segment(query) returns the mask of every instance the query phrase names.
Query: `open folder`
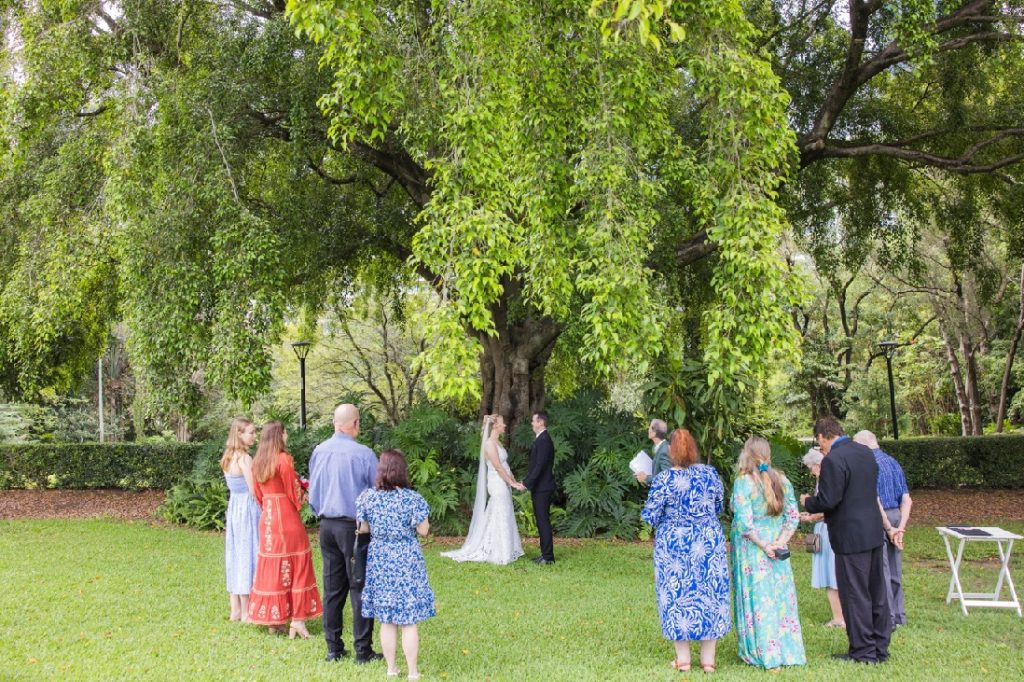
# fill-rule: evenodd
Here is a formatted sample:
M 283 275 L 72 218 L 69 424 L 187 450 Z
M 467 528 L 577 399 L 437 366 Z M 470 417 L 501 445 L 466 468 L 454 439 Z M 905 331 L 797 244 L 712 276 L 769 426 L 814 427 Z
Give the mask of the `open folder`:
M 634 474 L 636 473 L 643 472 L 647 477 L 651 476 L 653 469 L 653 461 L 649 455 L 643 450 L 640 450 L 629 463 L 629 467 Z

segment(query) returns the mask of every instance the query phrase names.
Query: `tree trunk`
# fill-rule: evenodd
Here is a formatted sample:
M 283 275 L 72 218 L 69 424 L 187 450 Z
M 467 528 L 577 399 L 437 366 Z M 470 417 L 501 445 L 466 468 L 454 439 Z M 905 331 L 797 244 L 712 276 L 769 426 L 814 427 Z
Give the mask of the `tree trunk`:
M 1018 320 L 1005 363 L 999 396 L 995 431 L 1002 434 L 1004 422 L 1006 417 L 1009 394 L 1009 384 L 1017 350 L 1024 330 L 1024 263 L 1022 261 L 1020 277 L 1020 303 Z
M 513 283 L 506 283 L 504 296 L 491 310 L 498 334 L 492 337 L 480 335 L 484 350 L 481 359 L 482 391 L 480 415 L 499 414 L 505 419 L 510 436 L 520 423 L 529 423 L 534 412 L 545 408 L 544 370 L 563 327 L 553 319 L 528 315 L 520 319 L 511 319 L 508 310 L 508 302 L 518 297 L 518 287 Z
M 983 430 L 981 410 L 977 363 L 973 343 L 964 331 L 960 333 L 960 347 L 966 369 L 964 387 L 968 403 L 971 429 L 969 435 L 981 435 Z
M 967 396 L 964 386 L 962 372 L 956 350 L 952 344 L 945 326 L 944 321 L 940 319 L 940 328 L 945 348 L 952 381 L 961 419 L 962 435 L 966 436 L 971 434 L 971 419 Z

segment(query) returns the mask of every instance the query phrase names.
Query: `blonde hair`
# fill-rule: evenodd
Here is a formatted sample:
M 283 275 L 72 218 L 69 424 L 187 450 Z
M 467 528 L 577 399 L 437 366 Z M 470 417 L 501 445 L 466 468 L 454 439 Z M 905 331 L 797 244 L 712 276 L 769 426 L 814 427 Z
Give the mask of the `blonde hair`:
M 482 430 L 486 437 L 490 435 L 493 430 L 493 427 L 499 418 L 504 422 L 502 415 L 497 413 L 485 415 L 483 419 Z
M 253 425 L 250 420 L 243 418 L 235 418 L 231 423 L 225 449 L 220 460 L 220 466 L 223 472 L 227 472 L 236 457 L 241 453 L 248 453 L 248 449 L 242 441 L 242 434 L 248 426 Z
M 771 450 L 769 442 L 764 438 L 757 436 L 751 436 L 745 443 L 740 454 L 737 465 L 740 475 L 750 475 L 759 483 L 764 495 L 769 516 L 777 516 L 781 514 L 783 507 L 783 483 L 784 477 L 781 472 L 771 466 Z

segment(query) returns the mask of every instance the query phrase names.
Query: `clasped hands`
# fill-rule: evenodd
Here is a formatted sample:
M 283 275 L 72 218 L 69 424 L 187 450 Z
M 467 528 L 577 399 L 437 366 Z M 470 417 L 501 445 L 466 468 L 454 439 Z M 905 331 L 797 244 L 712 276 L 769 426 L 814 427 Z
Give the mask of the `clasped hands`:
M 513 488 L 521 492 L 528 489 L 520 482 L 516 481 L 512 481 L 509 485 Z
M 897 549 L 904 550 L 904 537 L 905 533 L 904 529 L 899 528 L 895 526 L 892 526 L 886 530 L 886 537 Z M 800 499 L 800 505 L 806 508 L 806 499 L 811 496 L 807 494 L 801 494 Z M 804 514 L 801 514 L 801 522 L 803 519 Z

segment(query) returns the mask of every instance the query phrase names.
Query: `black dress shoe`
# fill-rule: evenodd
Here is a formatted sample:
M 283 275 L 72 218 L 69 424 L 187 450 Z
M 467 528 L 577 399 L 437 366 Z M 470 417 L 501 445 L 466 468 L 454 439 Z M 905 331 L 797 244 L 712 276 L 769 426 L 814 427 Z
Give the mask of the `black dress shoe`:
M 536 558 L 538 559 L 534 559 L 534 563 L 541 565 L 547 565 L 556 563 L 554 559 L 548 559 L 541 557 Z
M 348 656 L 348 651 L 343 648 L 338 650 L 329 650 L 325 658 L 325 662 L 330 662 L 339 661 L 344 658 Z
M 383 654 L 381 653 L 371 651 L 365 654 L 356 654 L 355 663 L 360 665 L 383 659 Z

